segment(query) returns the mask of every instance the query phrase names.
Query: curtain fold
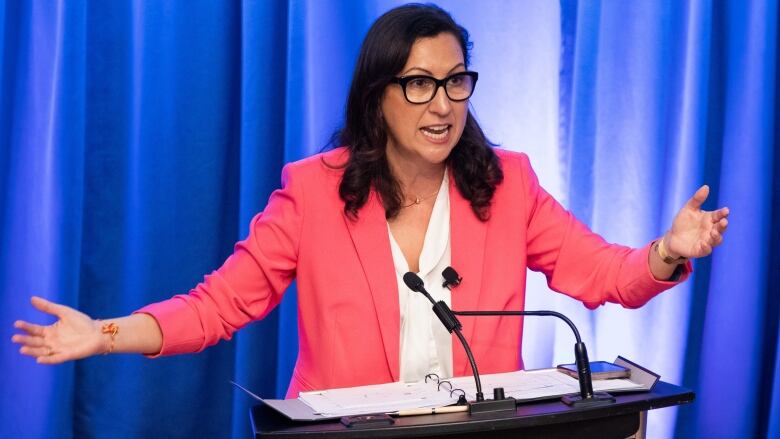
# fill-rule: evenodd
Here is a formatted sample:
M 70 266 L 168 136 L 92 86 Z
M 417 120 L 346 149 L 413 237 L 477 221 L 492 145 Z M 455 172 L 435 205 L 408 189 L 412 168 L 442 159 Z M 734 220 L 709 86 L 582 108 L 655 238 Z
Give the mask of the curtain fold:
M 379 15 L 402 1 L 290 1 L 170 2 L 0 2 L 0 337 L 0 364 L 5 376 L 0 413 L 0 437 L 248 437 L 251 400 L 228 384 L 232 379 L 267 397 L 284 397 L 297 354 L 297 296 L 294 283 L 277 309 L 228 340 L 197 354 L 149 360 L 138 355 L 112 355 L 51 367 L 38 366 L 9 342 L 16 319 L 50 323 L 28 304 L 33 293 L 78 308 L 97 319 L 123 315 L 148 303 L 185 292 L 222 263 L 279 183 L 282 165 L 321 151 L 340 124 L 354 64 L 364 34 Z M 651 414 L 650 437 L 772 437 L 779 434 L 780 393 L 778 260 L 770 251 L 780 240 L 780 228 L 770 220 L 779 212 L 780 180 L 777 176 L 777 1 L 604 2 L 531 0 L 522 2 L 448 0 L 439 3 L 473 34 L 473 69 L 480 72 L 480 83 L 470 105 L 491 139 L 506 148 L 528 152 L 543 185 L 607 240 L 638 246 L 662 234 L 680 205 L 705 181 L 713 188 L 707 208 L 728 205 L 733 211 L 726 243 L 712 258 L 697 261 L 693 279 L 634 311 L 608 305 L 592 313 L 568 297 L 549 292 L 539 274 L 529 277 L 526 307 L 556 309 L 569 315 L 579 325 L 593 358 L 610 360 L 620 353 L 698 392 L 694 405 Z M 571 334 L 550 321 L 525 321 L 524 357 L 529 368 L 571 362 Z
M 4 305 L 0 307 L 2 344 L 0 364 L 5 376 L 2 421 L 10 436 L 44 436 L 50 434 L 51 425 L 63 425 L 70 432 L 74 385 L 73 363 L 53 368 L 33 367 L 18 354 L 10 341 L 13 319 L 34 319 L 36 312 L 29 306 L 29 295 L 48 294 L 56 300 L 79 305 L 79 264 L 83 223 L 85 102 L 83 96 L 85 65 L 85 12 L 83 7 L 21 2 L 7 2 L 3 7 L 2 90 L 0 94 L 2 116 L 0 198 L 3 204 L 0 220 L 0 284 Z M 31 414 L 48 422 L 25 424 L 19 422 Z M 19 34 L 29 36 L 17 40 Z
M 728 206 L 733 210 L 725 243 L 709 258 L 696 261 L 693 279 L 656 298 L 641 310 L 629 311 L 606 307 L 595 311 L 595 355 L 611 358 L 613 349 L 619 346 L 671 382 L 679 382 L 698 391 L 695 404 L 681 408 L 676 423 L 674 410 L 651 411 L 649 429 L 653 437 L 759 437 L 767 432 L 769 418 L 758 410 L 778 397 L 765 389 L 774 376 L 777 312 L 764 312 L 768 304 L 776 303 L 776 292 L 766 286 L 778 278 L 768 270 L 769 240 L 778 226 L 771 224 L 773 159 L 777 143 L 774 137 L 777 37 L 777 2 L 613 2 L 563 1 L 563 40 L 574 42 L 564 46 L 564 65 L 571 65 L 571 72 L 562 72 L 562 83 L 570 86 L 570 94 L 562 93 L 562 105 L 570 116 L 562 149 L 567 152 L 569 198 L 574 212 L 610 241 L 638 245 L 664 233 L 676 211 L 701 183 L 709 184 L 711 191 L 705 209 Z
M 695 407 L 695 432 L 702 436 L 720 435 L 735 436 L 756 434 L 765 428 L 756 416 L 765 383 L 759 380 L 762 369 L 775 367 L 762 361 L 764 351 L 772 348 L 764 342 L 775 337 L 764 332 L 764 310 L 770 294 L 777 294 L 767 287 L 769 247 L 764 244 L 771 238 L 771 215 L 773 154 L 777 151 L 774 137 L 777 27 L 777 2 L 728 2 L 715 14 L 719 17 L 713 24 L 720 37 L 712 49 L 722 51 L 722 64 L 710 66 L 724 74 L 722 107 L 710 110 L 720 113 L 722 137 L 709 139 L 712 149 L 719 149 L 721 159 L 719 173 L 720 185 L 718 197 L 720 203 L 730 205 L 737 214 L 733 217 L 731 231 L 740 239 L 727 241 L 722 251 L 714 255 L 701 346 L 689 346 L 688 350 L 701 349 L 700 374 L 693 380 L 686 376 L 689 386 L 700 387 L 699 402 Z M 743 258 L 754 262 L 734 266 L 734 262 Z M 712 413 L 720 413 L 716 422 Z

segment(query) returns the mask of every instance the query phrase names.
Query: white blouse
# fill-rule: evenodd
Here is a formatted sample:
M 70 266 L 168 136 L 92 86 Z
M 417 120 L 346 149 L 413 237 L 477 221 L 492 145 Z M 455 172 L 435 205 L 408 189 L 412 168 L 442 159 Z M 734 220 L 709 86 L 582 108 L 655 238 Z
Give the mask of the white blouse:
M 453 369 L 452 350 L 452 337 L 432 311 L 432 305 L 423 294 L 411 291 L 404 283 L 403 276 L 409 270 L 407 262 L 388 225 L 388 230 L 398 286 L 400 310 L 400 381 L 413 382 L 421 380 L 429 373 L 435 373 L 441 377 L 451 377 Z M 419 262 L 419 276 L 424 281 L 426 289 L 436 301 L 442 300 L 451 307 L 451 296 L 449 290 L 442 287 L 443 279 L 442 270 L 451 264 L 449 190 L 448 177 L 446 171 L 441 186 L 433 207 L 432 213 L 425 236 Z

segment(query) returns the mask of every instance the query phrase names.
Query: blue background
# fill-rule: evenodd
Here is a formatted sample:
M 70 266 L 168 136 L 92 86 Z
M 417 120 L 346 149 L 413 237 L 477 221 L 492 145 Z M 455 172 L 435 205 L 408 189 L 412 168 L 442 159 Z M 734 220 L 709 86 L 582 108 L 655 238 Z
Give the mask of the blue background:
M 248 437 L 248 399 L 227 384 L 232 378 L 265 396 L 284 396 L 297 350 L 295 285 L 269 317 L 200 354 L 150 360 L 137 355 L 102 356 L 49 368 L 19 354 L 10 340 L 14 319 L 52 322 L 28 305 L 32 293 L 78 308 L 97 318 L 115 317 L 190 288 L 223 261 L 278 183 L 282 164 L 320 151 L 339 124 L 354 62 L 363 36 L 375 18 L 401 1 L 143 1 L 130 2 L 0 2 L 0 336 L 0 437 Z M 780 437 L 779 258 L 769 250 L 780 245 L 777 217 L 780 195 L 777 119 L 777 1 L 532 1 L 440 2 L 473 34 L 473 67 L 481 77 L 471 105 L 490 138 L 506 148 L 528 152 L 546 188 L 607 240 L 640 246 L 664 233 L 676 211 L 701 183 L 713 188 L 707 207 L 729 206 L 732 210 L 726 242 L 712 257 L 696 261 L 694 278 L 635 311 L 608 304 L 593 313 L 565 296 L 549 293 L 540 275 L 529 279 L 527 308 L 553 308 L 570 315 L 580 328 L 593 358 L 610 359 L 620 353 L 697 392 L 694 405 L 651 412 L 649 437 Z M 571 361 L 572 335 L 555 322 L 527 319 L 523 353 L 530 368 Z

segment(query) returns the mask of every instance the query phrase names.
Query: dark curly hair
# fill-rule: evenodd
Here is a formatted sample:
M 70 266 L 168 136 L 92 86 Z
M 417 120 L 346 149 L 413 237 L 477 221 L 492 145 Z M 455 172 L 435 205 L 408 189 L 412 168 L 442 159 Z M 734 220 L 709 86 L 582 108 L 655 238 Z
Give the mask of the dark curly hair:
M 446 11 L 432 4 L 408 4 L 391 10 L 384 14 L 371 26 L 363 43 L 354 73 L 347 103 L 344 127 L 334 135 L 331 146 L 344 145 L 350 152 L 339 188 L 340 198 L 345 202 L 344 211 L 352 219 L 357 218 L 359 209 L 366 204 L 372 184 L 380 196 L 388 219 L 395 217 L 401 209 L 403 198 L 400 186 L 392 174 L 386 157 L 387 127 L 380 113 L 380 104 L 385 88 L 405 65 L 413 45 L 418 38 L 432 37 L 448 32 L 455 36 L 460 44 L 467 67 L 471 45 L 467 30 L 456 23 Z M 480 220 L 485 221 L 489 218 L 489 209 L 496 186 L 503 180 L 503 173 L 498 159 L 483 131 L 469 110 L 463 133 L 447 160 L 457 188 L 463 197 L 469 200 L 472 209 Z

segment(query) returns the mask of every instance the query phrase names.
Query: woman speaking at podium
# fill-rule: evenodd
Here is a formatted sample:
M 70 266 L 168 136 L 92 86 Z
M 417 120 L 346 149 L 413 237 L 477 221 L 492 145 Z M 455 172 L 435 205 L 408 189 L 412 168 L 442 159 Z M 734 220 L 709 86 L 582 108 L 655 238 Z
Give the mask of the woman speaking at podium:
M 281 188 L 272 194 L 265 209 L 252 220 L 247 238 L 237 243 L 233 254 L 189 293 L 147 306 L 125 317 L 95 320 L 76 310 L 35 297 L 31 304 L 59 320 L 48 327 L 21 321 L 14 323 L 21 332 L 13 336 L 22 354 L 34 356 L 40 364 L 54 364 L 104 353 L 133 352 L 154 356 L 198 352 L 271 312 L 292 280 L 297 279 L 299 299 L 299 355 L 287 395 L 292 397 L 302 390 L 343 387 L 395 381 L 414 381 L 433 371 L 444 377 L 470 373 L 465 356 L 430 310 L 428 300 L 406 288 L 401 277 L 409 270 L 420 274 L 435 300 L 443 300 L 456 310 L 520 310 L 524 308 L 526 268 L 545 273 L 551 288 L 576 298 L 592 308 L 608 301 L 638 308 L 660 292 L 686 279 L 691 270 L 689 259 L 707 256 L 722 241 L 729 209 L 702 211 L 709 188 L 702 186 L 678 213 L 664 236 L 637 249 L 607 243 L 570 214 L 540 186 L 526 155 L 493 148 L 468 108 L 479 74 L 469 70 L 469 34 L 443 10 L 433 5 L 405 5 L 385 13 L 372 26 L 363 42 L 352 81 L 338 147 L 284 167 Z M 500 318 L 466 321 L 464 333 L 484 374 L 521 369 L 522 320 Z M 442 286 L 442 269 L 452 265 L 465 280 L 451 292 Z

